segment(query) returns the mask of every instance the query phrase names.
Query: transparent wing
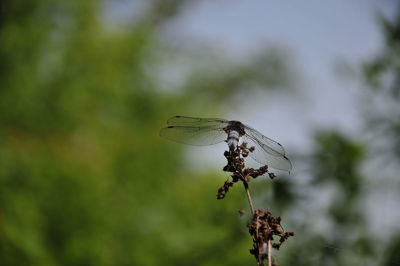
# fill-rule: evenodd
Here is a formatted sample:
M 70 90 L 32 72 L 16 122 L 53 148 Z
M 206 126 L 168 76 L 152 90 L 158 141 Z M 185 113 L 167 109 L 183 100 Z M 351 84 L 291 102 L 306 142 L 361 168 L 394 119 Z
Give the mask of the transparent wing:
M 160 136 L 173 141 L 180 143 L 192 145 L 201 146 L 210 145 L 219 143 L 223 141 L 227 138 L 227 135 L 223 129 L 219 127 L 211 126 L 200 127 L 190 126 L 170 126 L 165 128 L 161 129 Z
M 246 134 L 250 136 L 259 143 L 264 150 L 268 153 L 275 156 L 283 156 L 286 154 L 284 149 L 282 145 L 279 143 L 265 136 L 258 131 L 246 125 L 244 125 Z
M 200 118 L 181 116 L 175 116 L 170 118 L 167 122 L 168 125 L 175 126 L 199 127 L 210 127 L 223 128 L 227 126 L 229 121 L 223 119 L 215 118 Z
M 253 159 L 261 164 L 265 165 L 265 164 L 272 168 L 291 172 L 292 165 L 289 159 L 282 153 L 280 153 L 270 147 L 264 143 L 259 141 L 259 139 L 249 134 L 247 134 L 242 137 L 242 141 L 248 143 L 248 147 L 254 146 L 255 150 L 248 155 L 253 158 Z

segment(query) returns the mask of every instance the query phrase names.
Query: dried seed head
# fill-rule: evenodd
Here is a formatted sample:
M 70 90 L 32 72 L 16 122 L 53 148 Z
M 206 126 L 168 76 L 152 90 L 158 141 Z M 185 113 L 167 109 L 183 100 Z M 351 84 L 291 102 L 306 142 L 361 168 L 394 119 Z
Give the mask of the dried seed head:
M 279 216 L 275 218 L 269 210 L 265 211 L 261 209 L 255 210 L 252 220 L 248 224 L 248 229 L 253 241 L 253 248 L 249 251 L 256 259 L 260 263 L 257 265 L 264 265 L 263 261 L 268 254 L 268 250 L 267 245 L 268 241 L 274 241 L 274 235 L 276 238 L 275 243 L 271 243 L 273 248 L 278 250 L 287 238 L 294 235 L 292 232 L 284 232 L 280 224 L 282 219 Z M 255 148 L 254 146 L 248 148 L 245 142 L 232 151 L 225 151 L 224 155 L 227 160 L 227 165 L 222 169 L 225 171 L 230 173 L 231 181 L 226 180 L 223 186 L 218 189 L 217 199 L 224 199 L 230 188 L 231 187 L 240 180 L 243 184 L 247 190 L 250 177 L 256 178 L 267 173 L 271 179 L 276 177 L 274 173 L 268 171 L 268 166 L 266 165 L 257 169 L 249 168 L 245 168 L 245 163 L 244 158 L 248 156 L 250 152 L 254 152 Z M 239 210 L 239 215 L 243 216 L 245 212 L 244 210 Z M 272 265 L 277 265 L 274 261 Z
M 271 172 L 269 173 L 268 174 L 271 179 L 273 179 L 277 176 L 273 173 Z
M 264 244 L 269 240 L 273 241 L 275 236 L 279 237 L 279 243 L 272 243 L 272 248 L 279 250 L 279 249 L 283 243 L 289 237 L 294 235 L 293 232 L 284 232 L 280 225 L 281 217 L 273 217 L 271 212 L 269 210 L 265 211 L 261 209 L 256 210 L 252 220 L 248 225 L 249 231 L 252 237 L 253 241 L 253 249 L 251 252 L 257 259 L 265 253 L 264 248 Z

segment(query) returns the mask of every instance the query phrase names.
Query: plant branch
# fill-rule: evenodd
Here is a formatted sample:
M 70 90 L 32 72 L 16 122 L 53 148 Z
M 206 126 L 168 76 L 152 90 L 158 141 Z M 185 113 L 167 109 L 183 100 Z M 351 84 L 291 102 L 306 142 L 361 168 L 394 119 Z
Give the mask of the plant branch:
M 248 183 L 244 181 L 243 183 L 247 196 L 251 212 L 254 217 L 254 215 L 255 213 L 253 205 L 251 196 L 249 190 Z
M 268 255 L 267 256 L 268 266 L 272 266 L 271 251 L 271 241 L 272 240 L 268 239 L 267 244 L 267 251 Z
M 266 258 L 268 262 L 268 266 L 277 265 L 276 262 L 272 263 L 271 254 L 272 247 L 278 251 L 280 247 L 287 238 L 294 235 L 292 232 L 284 232 L 281 227 L 281 217 L 273 217 L 271 212 L 260 209 L 255 210 L 253 204 L 249 189 L 250 176 L 254 179 L 267 173 L 271 180 L 276 176 L 273 173 L 268 171 L 268 166 L 262 166 L 257 169 L 249 168 L 245 168 L 244 160 L 249 154 L 249 153 L 254 151 L 254 147 L 247 148 L 247 143 L 243 143 L 233 151 L 226 151 L 224 155 L 228 161 L 223 170 L 230 173 L 232 180 L 228 178 L 225 182 L 223 186 L 218 189 L 217 199 L 223 199 L 233 185 L 239 181 L 243 183 L 246 193 L 252 216 L 252 218 L 248 225 L 249 232 L 253 240 L 253 248 L 249 251 L 256 258 L 258 266 L 264 266 L 264 261 Z M 274 236 L 279 237 L 279 243 L 272 243 Z

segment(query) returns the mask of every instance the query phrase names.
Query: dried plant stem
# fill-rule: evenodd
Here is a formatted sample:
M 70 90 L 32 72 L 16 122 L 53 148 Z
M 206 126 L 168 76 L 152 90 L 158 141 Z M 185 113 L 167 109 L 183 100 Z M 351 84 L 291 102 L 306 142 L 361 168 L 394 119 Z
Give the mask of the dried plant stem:
M 268 266 L 272 266 L 271 251 L 271 240 L 268 240 L 267 242 L 267 246 L 268 254 L 267 256 Z
M 217 199 L 221 199 L 225 198 L 226 194 L 235 183 L 242 182 L 245 189 L 252 217 L 248 224 L 249 232 L 253 241 L 253 247 L 249 252 L 256 258 L 258 266 L 264 266 L 264 260 L 268 259 L 267 266 L 277 265 L 276 262 L 272 263 L 271 254 L 272 248 L 279 249 L 283 242 L 289 237 L 295 234 L 292 232 L 284 232 L 281 228 L 281 217 L 273 217 L 271 212 L 269 210 L 265 211 L 262 209 L 255 210 L 249 190 L 249 184 L 250 178 L 254 179 L 267 173 L 272 180 L 275 176 L 273 173 L 268 171 L 268 166 L 264 165 L 257 169 L 251 168 L 245 168 L 244 159 L 249 153 L 254 151 L 254 147 L 247 148 L 247 143 L 242 143 L 235 151 L 225 151 L 224 155 L 228 161 L 226 166 L 222 169 L 226 172 L 230 172 L 231 180 L 227 179 L 223 185 L 218 190 Z M 273 236 L 280 237 L 279 242 L 273 243 L 272 244 Z M 240 209 L 239 213 L 242 215 L 244 211 Z
M 243 183 L 247 196 L 248 200 L 252 215 L 254 216 L 255 213 L 253 205 L 252 200 L 249 189 L 248 184 L 246 181 L 243 181 Z M 271 242 L 272 241 L 268 240 L 268 255 L 267 259 L 268 263 L 268 266 L 272 266 L 271 253 Z M 259 266 L 263 266 L 264 265 L 261 258 L 260 254 L 258 254 L 258 259 L 257 263 Z M 258 234 L 258 220 L 257 222 L 257 236 Z
M 262 262 L 261 255 L 262 254 L 258 253 L 257 260 L 257 262 L 258 266 L 264 266 Z M 256 235 L 260 234 L 259 233 L 259 223 L 257 218 L 256 231 Z
M 248 200 L 252 215 L 256 214 L 255 213 L 253 205 L 251 196 L 249 190 L 248 184 L 245 182 L 243 182 L 247 196 Z

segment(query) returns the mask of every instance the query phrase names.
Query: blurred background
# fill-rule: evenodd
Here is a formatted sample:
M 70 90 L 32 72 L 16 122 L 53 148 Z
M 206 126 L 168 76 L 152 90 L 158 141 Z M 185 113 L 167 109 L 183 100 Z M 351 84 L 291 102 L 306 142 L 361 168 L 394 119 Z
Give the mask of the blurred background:
M 172 115 L 222 118 L 240 120 L 283 144 L 294 167 L 292 173 L 276 172 L 277 178 L 272 181 L 265 177 L 252 181 L 250 187 L 256 208 L 270 208 L 274 216 L 282 216 L 284 230 L 296 232 L 273 257 L 281 265 L 400 265 L 400 163 L 400 9 L 398 1 L 347 0 L 281 2 L 277 1 L 113 0 L 26 0 L 22 1 L 1 1 L 0 8 L 0 265 L 256 265 L 255 259 L 249 253 L 252 243 L 246 227 L 249 217 L 246 195 L 240 185 L 234 186 L 223 200 L 216 201 L 217 190 L 228 177 L 223 173 L 225 144 L 199 148 L 186 147 L 160 138 L 159 131 Z M 238 209 L 246 209 L 246 215 L 239 217 Z

